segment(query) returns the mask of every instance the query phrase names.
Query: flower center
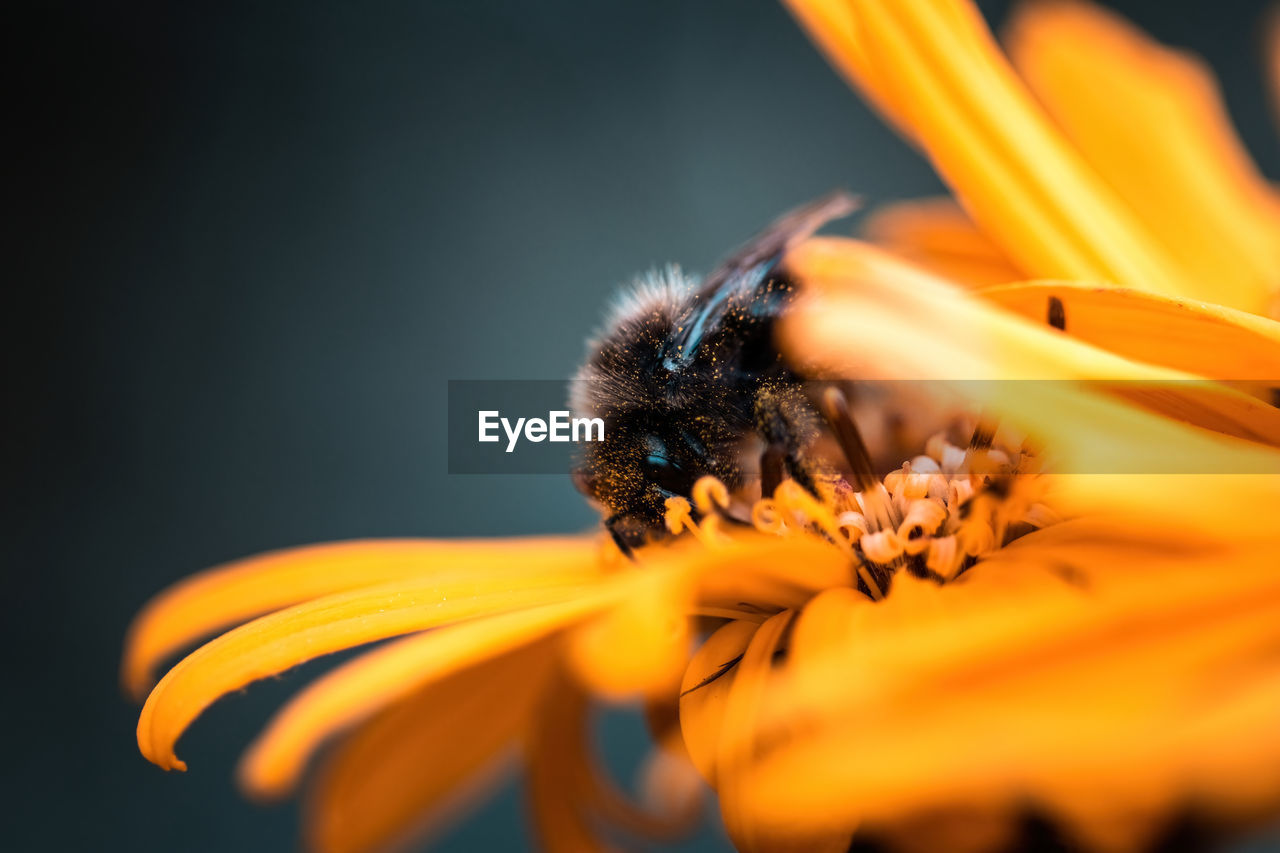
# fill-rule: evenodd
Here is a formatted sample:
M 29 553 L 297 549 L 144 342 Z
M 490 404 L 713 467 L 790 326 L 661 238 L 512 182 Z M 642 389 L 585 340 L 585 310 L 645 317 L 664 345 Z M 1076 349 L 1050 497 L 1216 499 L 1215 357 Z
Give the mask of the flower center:
M 819 479 L 817 496 L 790 479 L 751 506 L 751 525 L 770 535 L 818 537 L 845 551 L 856 570 L 859 589 L 874 599 L 883 598 L 900 570 L 942 584 L 956 579 L 982 558 L 1033 530 L 1054 523 L 1059 517 L 1043 501 L 1046 483 L 1036 455 L 1024 445 L 1013 447 L 998 438 L 995 426 L 979 421 L 967 446 L 956 446 L 941 432 L 928 440 L 923 451 L 881 479 L 870 474 L 865 446 L 839 393 L 825 400 L 825 413 L 853 475 L 829 475 Z M 666 524 L 673 533 L 687 531 L 709 545 L 722 535 L 730 499 L 724 484 L 706 476 L 693 488 L 693 504 L 681 497 L 667 500 Z M 694 522 L 695 507 L 702 520 Z

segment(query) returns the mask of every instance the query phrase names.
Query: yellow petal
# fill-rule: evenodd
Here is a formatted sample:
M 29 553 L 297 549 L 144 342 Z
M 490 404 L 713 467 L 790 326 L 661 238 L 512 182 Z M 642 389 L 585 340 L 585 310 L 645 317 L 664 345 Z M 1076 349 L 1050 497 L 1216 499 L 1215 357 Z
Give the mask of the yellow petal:
M 1073 337 L 1135 361 L 1145 362 L 1215 379 L 1280 382 L 1280 323 L 1249 313 L 1209 303 L 1174 299 L 1140 291 L 1101 287 L 1079 282 L 1030 282 L 991 287 L 976 292 L 986 300 L 1037 322 L 1044 322 L 1050 297 L 1059 300 L 1065 309 L 1066 331 Z
M 1007 258 L 951 198 L 935 198 L 901 202 L 877 209 L 863 224 L 863 233 L 870 242 L 945 279 L 972 287 L 984 287 L 1020 281 L 1029 276 L 1012 264 Z
M 621 602 L 574 631 L 568 639 L 567 658 L 576 675 L 595 694 L 615 700 L 657 696 L 680 677 L 688 660 L 691 641 L 688 616 L 692 586 L 681 573 L 651 573 L 637 579 Z
M 304 821 L 309 850 L 337 853 L 397 848 L 459 817 L 497 775 L 502 759 L 526 730 L 548 683 L 554 651 L 544 643 L 531 645 L 434 682 L 377 715 L 345 739 L 323 765 L 307 796 Z
M 1154 528 L 1180 539 L 1191 535 L 1256 540 L 1269 535 L 1270 525 L 1263 522 L 1280 502 L 1280 452 L 1194 427 L 1122 403 L 1116 397 L 1131 398 L 1150 408 L 1209 426 L 1214 417 L 1236 418 L 1235 431 L 1270 430 L 1277 410 L 1212 383 L 1181 380 L 1170 386 L 1158 378 L 1174 372 L 1126 361 L 1001 311 L 912 269 L 900 270 L 887 255 L 857 242 L 830 239 L 805 245 L 790 263 L 813 293 L 782 325 L 783 348 L 810 369 L 848 378 L 902 380 L 939 379 L 985 379 L 994 381 L 942 384 L 941 389 L 988 407 L 992 416 L 1005 419 L 1048 449 L 1055 469 L 1053 507 L 1063 514 L 1106 513 Z M 1110 378 L 1151 377 L 1140 382 L 1074 384 L 1063 379 L 1099 376 Z M 1009 378 L 1051 378 L 1058 381 L 1009 382 Z M 830 280 L 842 269 L 849 275 L 846 281 Z M 827 278 L 805 278 L 814 269 Z
M 821 650 L 848 640 L 859 620 L 861 608 L 873 603 L 870 599 L 856 590 L 848 588 L 837 588 L 823 592 L 804 607 L 796 621 L 791 640 L 791 648 L 805 654 L 811 649 Z
M 904 116 L 941 175 L 976 222 L 1017 266 L 1039 277 L 1094 280 L 1147 289 L 1171 295 L 1195 296 L 1197 283 L 1185 276 L 1104 181 L 1091 169 L 1046 116 L 999 51 L 975 8 L 962 0 L 863 0 L 854 3 L 859 43 L 879 75 L 880 87 Z
M 174 743 L 190 723 L 214 700 L 255 680 L 276 674 L 320 655 L 468 618 L 569 600 L 592 591 L 595 587 L 583 584 L 598 573 L 594 556 L 565 561 L 565 566 L 532 578 L 474 575 L 470 579 L 439 583 L 436 579 L 403 581 L 331 595 L 255 620 L 214 639 L 186 657 L 164 676 L 147 699 L 138 722 L 138 744 L 144 756 L 165 769 L 186 769 L 173 753 Z
M 754 632 L 735 669 L 734 676 L 724 688 L 723 714 L 718 723 L 714 752 L 722 819 L 736 849 L 745 853 L 835 853 L 849 849 L 849 832 L 839 831 L 832 833 L 806 831 L 803 826 L 769 827 L 758 821 L 754 812 L 746 803 L 737 784 L 743 771 L 753 763 L 759 745 L 755 739 L 765 698 L 774 683 L 776 660 L 786 649 L 787 632 L 795 613 L 785 611 L 770 618 Z
M 480 618 L 406 638 L 363 655 L 314 682 L 280 710 L 245 755 L 240 768 L 241 781 L 251 794 L 271 798 L 287 795 L 298 780 L 310 755 L 330 736 L 433 682 L 556 632 L 602 608 L 622 593 L 602 594 L 602 590 L 570 601 Z
M 852 240 L 822 238 L 809 241 L 789 254 L 788 265 L 814 294 L 815 302 L 800 305 L 782 328 L 783 344 L 803 366 L 810 362 L 841 378 L 913 380 L 999 380 L 973 383 L 965 388 L 999 409 L 1005 403 L 995 397 L 1020 397 L 1022 386 L 1009 380 L 1089 380 L 1095 385 L 1115 379 L 1112 391 L 1162 414 L 1234 437 L 1280 445 L 1280 411 L 1230 386 L 1198 380 L 1191 374 L 1123 358 L 1040 324 L 995 308 L 868 245 Z M 1145 471 L 1170 471 L 1167 463 Z M 1221 472 L 1253 469 L 1217 468 Z M 1015 398 L 1009 404 L 1026 409 Z
M 706 551 L 699 557 L 696 596 L 700 612 L 738 612 L 759 616 L 802 605 L 819 592 L 834 586 L 849 586 L 856 583 L 849 561 L 841 551 L 811 537 L 797 541 L 765 535 L 740 534 L 732 546 Z
M 831 64 L 854 88 L 862 92 L 869 102 L 905 136 L 910 139 L 911 131 L 892 102 L 885 98 L 877 78 L 877 72 L 860 45 L 853 14 L 846 0 L 783 0 L 784 4 Z
M 769 827 L 806 827 L 813 831 L 851 829 L 861 821 L 903 819 L 934 807 L 1034 801 L 1071 820 L 1086 834 L 1094 818 L 1181 808 L 1185 795 L 1245 787 L 1258 802 L 1280 789 L 1271 770 L 1280 754 L 1280 742 L 1262 711 L 1277 714 L 1275 642 L 1280 641 L 1280 577 L 1272 567 L 1273 546 L 1203 556 L 1113 549 L 1108 542 L 1089 542 L 1077 528 L 1072 538 L 1039 548 L 1030 541 L 1003 557 L 1005 574 L 1085 560 L 1087 586 L 1048 581 L 1007 590 L 1001 577 L 992 584 L 977 567 L 968 581 L 941 589 L 903 576 L 887 600 L 874 606 L 844 605 L 853 623 L 840 636 L 838 620 L 827 618 L 827 631 L 796 635 L 787 664 L 792 680 L 773 689 L 763 737 L 782 738 L 742 780 L 745 804 Z M 1227 718 L 1253 724 L 1247 731 L 1228 731 Z M 1062 552 L 1061 542 L 1075 542 L 1077 550 Z
M 536 574 L 551 564 L 583 558 L 595 547 L 589 538 L 548 537 L 501 541 L 460 541 L 409 539 L 363 540 L 314 545 L 275 551 L 234 562 L 190 576 L 156 596 L 143 608 L 130 627 L 123 658 L 122 680 L 126 690 L 140 701 L 154 682 L 153 669 L 167 657 L 215 631 L 282 608 L 320 596 L 398 579 L 435 575 L 444 580 L 461 578 L 480 569 L 487 573 Z
M 1234 439 L 1194 429 L 1062 382 L 997 382 L 965 385 L 995 417 L 1005 418 L 1049 449 L 1058 472 L 1054 477 L 1053 506 L 1063 514 L 1118 514 L 1173 535 L 1257 537 L 1269 534 L 1269 525 L 1261 521 L 1280 503 L 1280 453 Z M 860 333 L 850 334 L 850 318 L 867 316 L 858 306 L 845 313 L 846 325 L 825 326 L 836 319 L 835 306 L 828 303 L 816 318 L 797 313 L 796 322 L 805 322 L 807 344 L 826 347 L 829 357 L 838 359 L 841 345 L 855 352 Z M 889 336 L 901 347 L 925 346 L 927 342 L 901 334 Z M 886 378 L 909 378 L 910 373 Z
M 1092 166 L 1123 198 L 1166 251 L 1199 287 L 1188 294 L 1257 313 L 1266 310 L 1280 285 L 1280 201 L 1236 137 L 1211 72 L 1195 57 L 1163 47 L 1117 16 L 1085 1 L 1056 0 L 1024 4 L 1011 23 L 1007 39 L 1012 59 L 1032 90 Z
M 737 666 L 759 625 L 752 621 L 738 620 L 728 622 L 716 630 L 699 648 L 691 661 L 681 685 L 680 722 L 685 745 L 692 761 L 703 777 L 712 786 L 717 785 L 717 745 L 729 689 L 736 676 Z
M 533 815 L 538 825 L 542 846 L 551 853 L 615 849 L 601 835 L 599 826 L 608 825 L 646 838 L 667 839 L 685 823 L 684 815 L 645 811 L 629 800 L 597 766 L 590 746 L 592 730 L 589 721 L 587 696 L 573 679 L 562 673 L 559 680 L 552 685 L 527 744 L 527 777 Z
M 843 377 L 937 380 L 1106 379 L 1180 380 L 1192 378 L 1189 374 L 1135 363 L 1061 334 L 1045 325 L 990 307 L 949 283 L 926 274 L 863 242 L 838 238 L 814 238 L 788 255 L 788 265 L 817 299 L 798 308 L 800 318 L 783 326 L 784 343 L 800 361 L 834 362 L 838 351 Z M 905 346 L 903 334 L 924 346 Z M 810 332 L 818 339 L 805 340 Z
M 1027 383 L 1014 394 L 1004 395 L 997 410 L 1027 432 L 1043 440 L 1068 473 L 1054 475 L 1052 498 L 1054 509 L 1067 516 L 1091 514 L 1134 524 L 1164 535 L 1169 543 L 1186 543 L 1194 539 L 1274 540 L 1274 528 L 1264 521 L 1280 501 L 1280 452 L 1189 427 L 1097 394 L 1083 394 L 1058 383 Z
M 754 736 L 776 653 L 782 651 L 787 629 L 795 614 L 785 611 L 770 618 L 754 632 L 735 669 L 733 680 L 729 683 L 715 748 L 716 773 L 721 801 L 721 812 L 727 830 L 735 848 L 746 853 L 760 849 L 760 839 L 755 838 L 749 813 L 740 807 L 742 801 L 735 788 L 738 775 L 750 762 L 757 747 Z
M 604 793 L 607 782 L 595 771 L 587 742 L 587 698 L 569 679 L 562 677 L 554 683 L 527 743 L 527 778 L 531 811 L 539 831 L 539 837 L 548 853 L 567 853 L 615 850 L 613 846 L 600 837 L 594 823 L 595 811 L 602 797 L 619 795 L 611 787 Z

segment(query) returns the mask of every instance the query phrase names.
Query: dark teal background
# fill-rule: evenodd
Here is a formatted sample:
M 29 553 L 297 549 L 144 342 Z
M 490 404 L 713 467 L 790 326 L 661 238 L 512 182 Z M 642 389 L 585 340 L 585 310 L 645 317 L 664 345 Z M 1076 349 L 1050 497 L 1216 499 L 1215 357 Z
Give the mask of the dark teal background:
M 232 789 L 232 762 L 272 709 L 321 668 L 315 664 L 216 704 L 180 744 L 191 772 L 167 775 L 141 760 L 132 742 L 136 711 L 115 689 L 120 641 L 129 618 L 150 594 L 197 568 L 265 549 L 320 540 L 379 535 L 498 536 L 587 528 L 595 519 L 564 477 L 447 476 L 444 433 L 447 378 L 567 378 L 613 289 L 638 271 L 674 260 L 701 271 L 783 209 L 840 185 L 876 201 L 939 191 L 929 169 L 870 115 L 770 0 L 345 3 L 31 3 L 5 25 L 7 77 L 6 244 L 3 619 L 5 653 L 0 837 L 10 850 L 279 850 L 295 845 L 296 809 L 248 806 Z M 1162 38 L 1206 52 L 1221 74 L 1240 130 L 1271 178 L 1280 177 L 1280 158 L 1257 51 L 1263 2 L 1126 0 L 1116 4 Z M 511 789 L 445 840 L 446 850 L 521 849 L 527 845 L 520 803 Z M 640 751 L 639 726 L 625 716 L 608 724 L 609 753 L 625 768 Z M 1007 4 L 985 5 L 999 19 Z

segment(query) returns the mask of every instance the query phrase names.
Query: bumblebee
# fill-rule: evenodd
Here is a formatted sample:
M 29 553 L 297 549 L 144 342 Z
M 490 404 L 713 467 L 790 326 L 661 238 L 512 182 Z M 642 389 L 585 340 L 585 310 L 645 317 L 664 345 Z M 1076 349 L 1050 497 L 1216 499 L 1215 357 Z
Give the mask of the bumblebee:
M 856 207 L 853 197 L 838 191 L 786 214 L 730 256 L 701 283 L 672 267 L 645 279 L 619 302 L 600 334 L 589 343 L 588 357 L 573 382 L 570 403 L 577 416 L 602 418 L 605 424 L 604 441 L 585 444 L 572 476 L 578 489 L 605 507 L 605 526 L 624 553 L 662 533 L 666 500 L 678 496 L 688 497 L 699 477 L 714 475 L 733 492 L 758 485 L 767 494 L 785 474 L 812 490 L 816 471 L 809 450 L 820 430 L 820 419 L 804 388 L 803 378 L 785 362 L 775 343 L 775 327 L 796 296 L 796 283 L 782 264 L 786 250 L 831 220 L 851 213 Z

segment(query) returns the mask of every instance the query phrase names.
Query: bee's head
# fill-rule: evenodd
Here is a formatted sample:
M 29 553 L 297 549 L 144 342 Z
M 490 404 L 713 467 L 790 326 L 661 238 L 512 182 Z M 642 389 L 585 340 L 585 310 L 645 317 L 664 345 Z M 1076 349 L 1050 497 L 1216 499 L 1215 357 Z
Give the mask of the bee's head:
M 689 497 L 696 481 L 705 474 L 727 477 L 724 463 L 711 453 L 698 430 L 699 425 L 676 414 L 634 410 L 623 415 L 605 418 L 605 440 L 585 445 L 573 476 L 578 489 L 601 504 L 607 510 L 609 531 L 629 547 L 640 545 L 662 532 L 666 501 L 673 497 Z
M 609 528 L 621 545 L 634 546 L 662 532 L 666 501 L 673 497 L 689 497 L 696 480 L 712 474 L 728 484 L 736 479 L 737 448 L 751 420 L 742 417 L 740 396 L 727 389 L 722 376 L 695 363 L 674 368 L 669 364 L 674 335 L 688 328 L 699 305 L 688 281 L 674 267 L 643 282 L 616 306 L 600 335 L 589 344 L 588 357 L 573 384 L 571 406 L 577 415 L 601 418 L 605 423 L 604 441 L 584 443 L 573 478 L 579 489 L 606 508 Z M 705 351 L 713 356 L 720 352 L 708 345 Z
M 676 268 L 670 268 L 643 281 L 616 305 L 600 334 L 589 345 L 588 357 L 573 384 L 571 405 L 576 414 L 602 418 L 605 424 L 604 441 L 583 443 L 573 477 L 578 489 L 601 504 L 608 514 L 608 527 L 621 544 L 636 546 L 662 531 L 666 499 L 675 496 L 688 496 L 695 481 L 704 474 L 716 472 L 714 423 L 701 399 L 691 399 L 685 382 L 673 383 L 663 359 L 674 331 L 687 323 L 691 307 L 691 284 Z

